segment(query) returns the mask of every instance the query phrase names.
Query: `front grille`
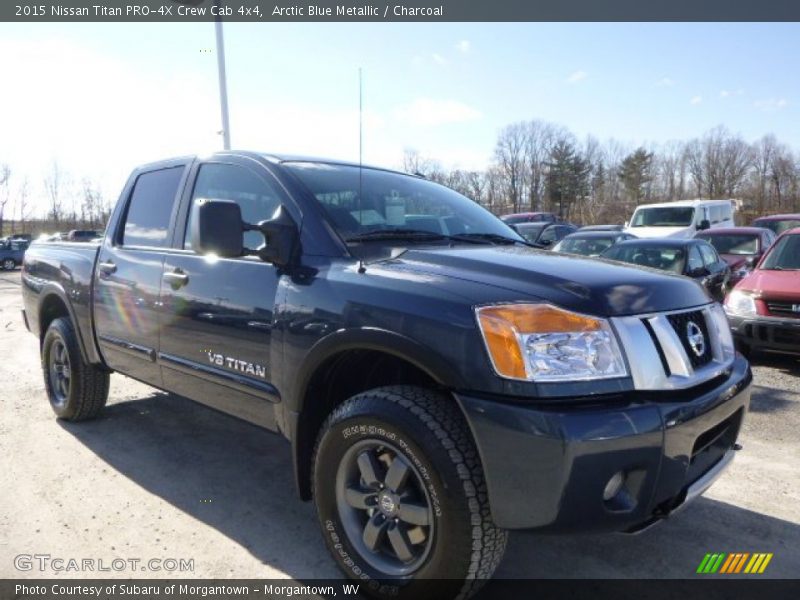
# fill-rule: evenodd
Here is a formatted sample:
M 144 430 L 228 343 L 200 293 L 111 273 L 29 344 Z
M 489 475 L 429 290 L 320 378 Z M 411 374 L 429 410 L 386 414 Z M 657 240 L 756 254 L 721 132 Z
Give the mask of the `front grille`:
M 696 369 L 708 364 L 712 359 L 711 341 L 709 336 L 705 318 L 702 311 L 691 311 L 693 312 L 680 313 L 667 315 L 667 318 L 675 331 L 688 357 L 693 368 Z M 698 354 L 689 339 L 687 328 L 690 323 L 694 323 L 699 329 L 703 336 L 702 353 Z
M 770 301 L 766 302 L 769 313 L 776 316 L 796 318 L 800 318 L 800 300 L 795 303 L 790 302 Z

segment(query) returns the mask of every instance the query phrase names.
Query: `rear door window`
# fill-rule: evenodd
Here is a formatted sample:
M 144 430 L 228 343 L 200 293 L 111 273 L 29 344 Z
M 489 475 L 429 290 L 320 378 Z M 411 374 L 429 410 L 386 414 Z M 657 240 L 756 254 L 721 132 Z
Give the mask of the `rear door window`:
M 170 221 L 184 167 L 180 166 L 142 173 L 138 176 L 127 208 L 121 242 L 123 246 L 166 247 L 169 243 Z
M 696 270 L 704 267 L 703 259 L 697 246 L 691 246 L 688 257 L 688 263 L 687 268 L 690 273 Z
M 703 260 L 704 265 L 708 268 L 710 268 L 720 261 L 714 249 L 710 245 L 704 244 L 700 244 L 700 250 Z

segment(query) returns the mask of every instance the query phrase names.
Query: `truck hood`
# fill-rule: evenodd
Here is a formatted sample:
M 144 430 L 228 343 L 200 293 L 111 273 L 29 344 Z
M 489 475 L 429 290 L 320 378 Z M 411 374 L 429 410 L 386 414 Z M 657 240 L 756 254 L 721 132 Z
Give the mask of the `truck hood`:
M 768 298 L 783 298 L 791 300 L 800 299 L 800 271 L 786 271 L 758 269 L 747 276 L 736 286 L 736 290 L 749 291 Z
M 694 231 L 693 227 L 631 227 L 626 229 L 626 233 L 630 233 L 638 238 L 679 238 L 681 239 L 693 237 Z
M 512 291 L 521 294 L 520 301 L 532 297 L 583 313 L 604 316 L 617 316 L 674 310 L 707 304 L 711 300 L 702 286 L 687 278 L 650 269 L 603 260 L 554 253 L 515 246 L 463 247 L 452 248 L 412 248 L 393 259 L 383 262 L 381 266 L 394 270 L 458 279 Z

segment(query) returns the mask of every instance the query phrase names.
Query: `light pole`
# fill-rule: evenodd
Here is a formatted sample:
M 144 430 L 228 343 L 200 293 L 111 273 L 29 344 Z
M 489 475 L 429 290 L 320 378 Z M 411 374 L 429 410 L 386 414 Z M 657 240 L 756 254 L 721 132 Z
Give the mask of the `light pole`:
M 215 18 L 215 27 L 218 71 L 220 102 L 222 125 L 223 146 L 224 150 L 231 150 L 229 115 L 228 108 L 227 87 L 222 20 L 219 9 L 222 0 L 213 0 L 217 10 L 217 15 Z

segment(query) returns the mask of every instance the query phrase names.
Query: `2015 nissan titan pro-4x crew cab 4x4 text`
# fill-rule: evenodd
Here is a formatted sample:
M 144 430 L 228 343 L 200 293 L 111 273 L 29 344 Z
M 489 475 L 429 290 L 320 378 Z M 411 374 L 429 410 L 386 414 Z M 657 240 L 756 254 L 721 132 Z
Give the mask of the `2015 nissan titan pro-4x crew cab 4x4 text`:
M 751 370 L 735 351 L 725 313 L 696 282 L 648 269 L 536 250 L 481 206 L 449 189 L 416 176 L 332 161 L 227 151 L 208 158 L 180 158 L 139 167 L 129 178 L 100 243 L 35 243 L 26 254 L 22 273 L 25 322 L 40 343 L 46 393 L 58 418 L 75 421 L 96 417 L 106 403 L 110 373 L 115 371 L 282 433 L 291 443 L 299 497 L 315 502 L 325 543 L 344 572 L 375 594 L 465 598 L 490 577 L 503 555 L 508 529 L 563 531 L 637 531 L 666 516 L 704 491 L 730 462 L 750 396 Z

